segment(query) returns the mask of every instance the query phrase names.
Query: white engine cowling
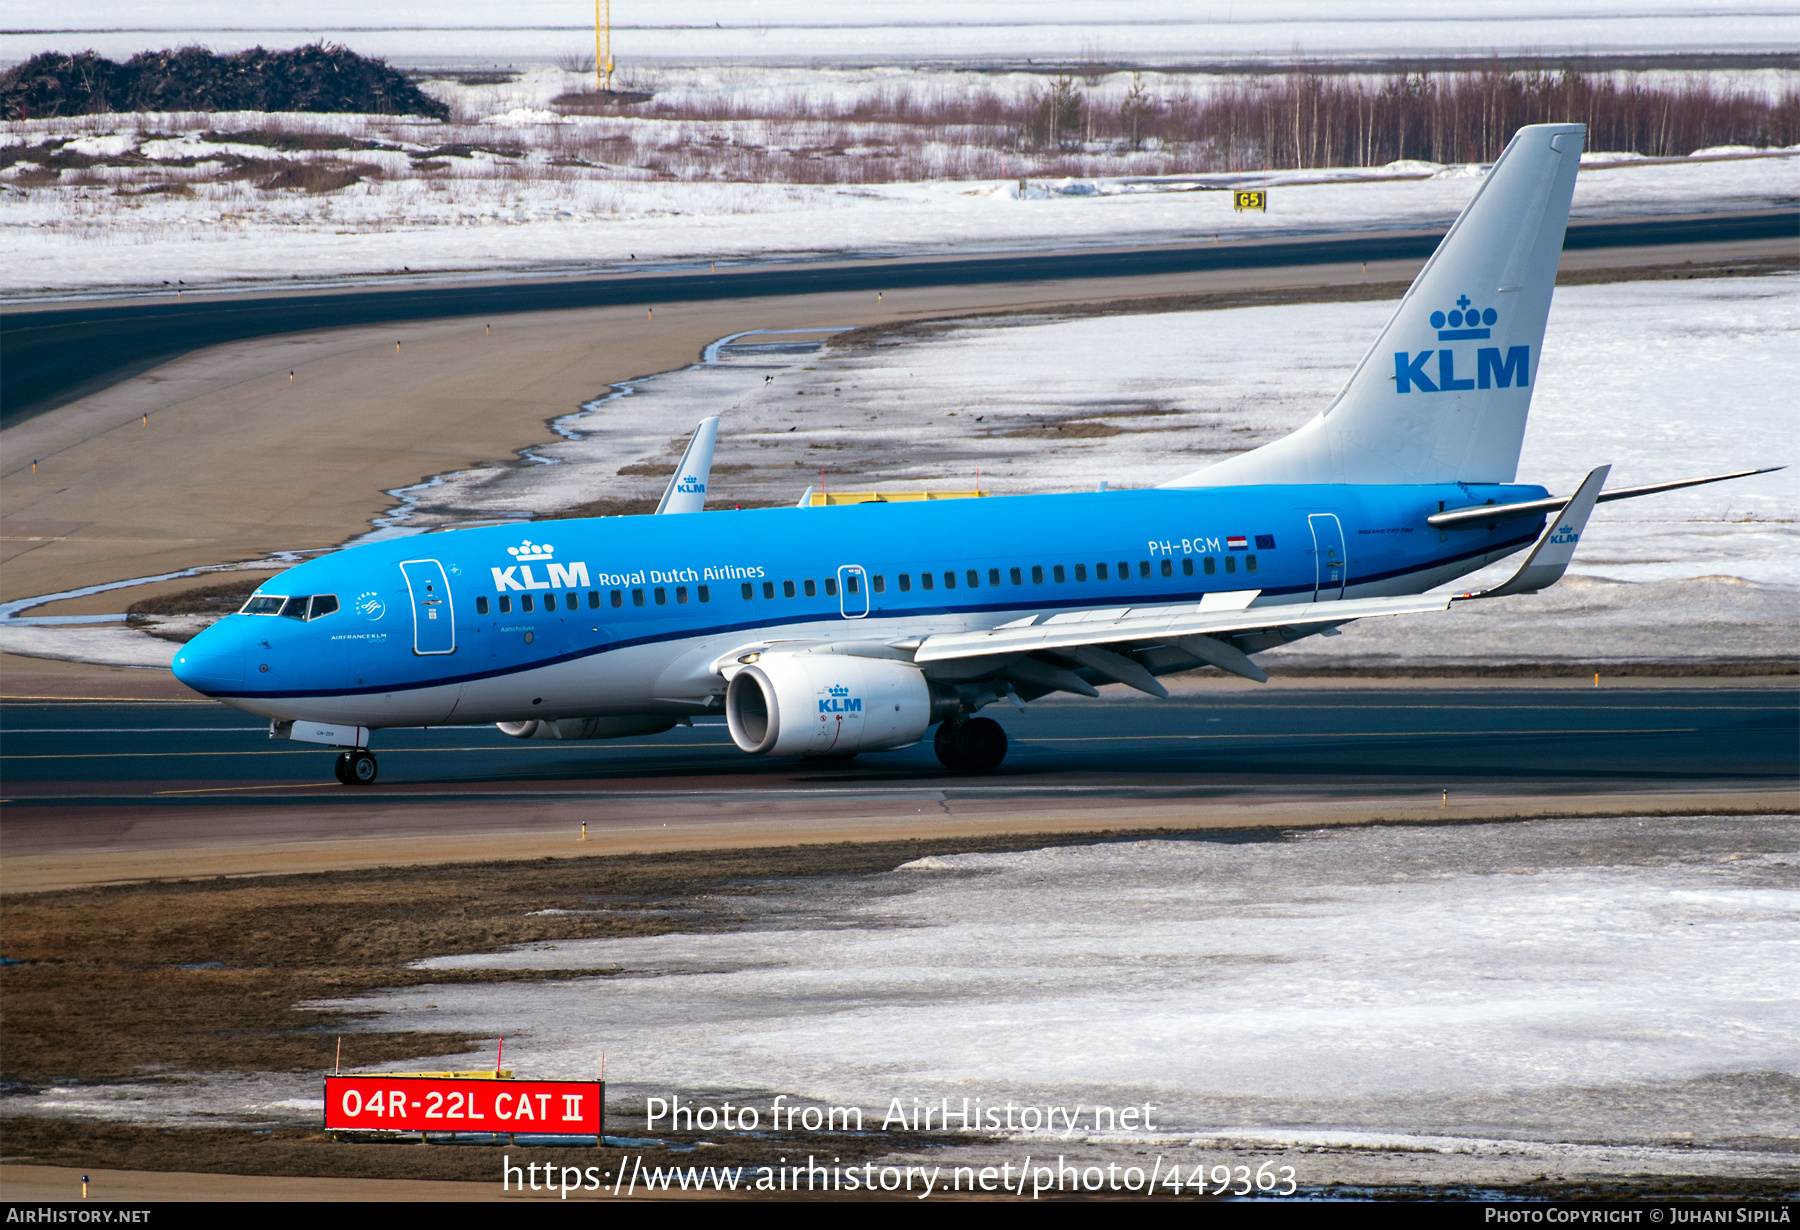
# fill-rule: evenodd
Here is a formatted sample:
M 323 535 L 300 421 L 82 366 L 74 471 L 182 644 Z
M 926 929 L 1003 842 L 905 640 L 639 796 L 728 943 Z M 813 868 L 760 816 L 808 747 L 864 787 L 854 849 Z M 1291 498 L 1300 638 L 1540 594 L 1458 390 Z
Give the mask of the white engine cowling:
M 519 722 L 502 722 L 495 724 L 502 733 L 521 739 L 578 740 L 611 739 L 658 733 L 672 728 L 679 719 L 660 715 L 649 714 L 600 717 L 528 720 Z
M 741 750 L 754 754 L 835 756 L 902 747 L 917 743 L 933 720 L 932 692 L 921 670 L 907 662 L 832 654 L 798 653 L 763 658 L 759 664 L 741 668 L 731 679 L 726 696 L 726 713 L 731 736 Z

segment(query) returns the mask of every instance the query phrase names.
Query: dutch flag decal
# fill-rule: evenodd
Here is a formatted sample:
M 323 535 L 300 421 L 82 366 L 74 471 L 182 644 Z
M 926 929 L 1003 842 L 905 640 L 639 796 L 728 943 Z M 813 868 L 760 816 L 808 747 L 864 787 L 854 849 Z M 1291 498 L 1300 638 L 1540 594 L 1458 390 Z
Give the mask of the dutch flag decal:
M 1227 536 L 1227 549 L 1233 551 L 1248 549 L 1248 542 L 1245 536 Z

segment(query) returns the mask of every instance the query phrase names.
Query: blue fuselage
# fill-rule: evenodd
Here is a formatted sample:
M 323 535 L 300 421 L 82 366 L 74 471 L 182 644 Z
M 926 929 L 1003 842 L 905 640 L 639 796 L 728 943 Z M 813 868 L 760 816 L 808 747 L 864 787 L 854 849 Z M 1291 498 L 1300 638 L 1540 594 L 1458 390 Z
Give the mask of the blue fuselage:
M 1260 590 L 1259 604 L 1420 593 L 1530 544 L 1542 519 L 1518 518 L 1440 533 L 1425 523 L 1433 511 L 1542 498 L 1541 486 L 1283 486 L 1170 489 L 555 521 L 454 531 L 367 544 L 300 564 L 261 586 L 261 613 L 228 615 L 178 653 L 174 672 L 191 688 L 263 716 L 384 726 L 455 724 L 594 714 L 703 712 L 716 701 L 712 663 L 736 645 L 790 639 L 878 641 L 987 628 L 1032 614 L 1193 603 L 1209 593 Z

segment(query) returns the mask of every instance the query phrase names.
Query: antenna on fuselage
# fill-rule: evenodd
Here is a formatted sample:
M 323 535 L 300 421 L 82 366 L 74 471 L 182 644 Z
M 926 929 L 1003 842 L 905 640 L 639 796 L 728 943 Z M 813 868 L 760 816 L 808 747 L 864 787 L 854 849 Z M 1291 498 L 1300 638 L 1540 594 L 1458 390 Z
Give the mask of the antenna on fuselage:
M 701 420 L 655 511 L 659 514 L 699 512 L 703 511 L 720 418 L 716 416 Z

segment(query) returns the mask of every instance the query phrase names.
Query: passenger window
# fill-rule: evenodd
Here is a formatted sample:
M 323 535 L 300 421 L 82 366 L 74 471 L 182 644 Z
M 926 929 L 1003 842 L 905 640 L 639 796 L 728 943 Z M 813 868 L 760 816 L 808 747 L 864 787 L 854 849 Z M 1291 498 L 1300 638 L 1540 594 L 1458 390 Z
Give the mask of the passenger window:
M 676 598 L 677 604 L 687 604 L 689 596 L 687 587 L 679 585 L 676 589 Z
M 697 587 L 697 594 L 698 600 L 702 603 L 706 603 L 710 602 L 710 596 L 709 587 L 705 585 L 701 585 Z
M 1019 585 L 1023 584 L 1021 569 L 1017 567 L 1012 567 L 1009 571 L 1009 579 L 1013 585 Z
M 954 571 L 946 570 L 943 575 L 944 579 L 944 585 L 946 589 L 952 589 L 956 588 L 956 576 Z
M 335 595 L 317 595 L 312 598 L 309 619 L 317 619 L 339 610 L 339 604 Z
M 572 591 L 565 594 L 565 610 L 574 611 L 578 609 L 578 594 Z
M 1227 573 L 1236 573 L 1236 558 L 1228 555 L 1224 559 L 1224 568 Z
M 790 580 L 785 580 L 782 585 L 784 596 L 788 598 L 794 598 L 796 595 L 796 588 L 794 582 Z
M 253 596 L 242 609 L 242 613 L 254 615 L 275 615 L 280 612 L 286 599 L 278 596 Z
M 775 596 L 775 588 L 772 581 L 764 581 L 762 587 L 764 599 L 773 599 Z
M 1066 579 L 1066 573 L 1063 565 L 1054 565 L 1052 572 L 1053 579 L 1057 584 L 1065 583 Z
M 284 617 L 304 621 L 307 617 L 307 612 L 310 599 L 309 596 L 289 597 L 279 612 Z
M 827 596 L 837 596 L 837 585 L 835 577 L 827 577 L 824 581 L 824 589 Z
M 1001 583 L 1001 576 L 999 568 L 990 568 L 988 571 L 988 582 L 990 586 L 999 586 Z
M 1248 554 L 1245 559 L 1246 572 L 1255 572 L 1258 570 L 1257 557 L 1253 554 Z
M 1109 579 L 1108 565 L 1104 562 L 1100 562 L 1095 565 L 1095 576 L 1097 581 L 1104 581 Z
M 557 601 L 555 593 L 549 593 L 544 595 L 544 611 L 553 611 L 557 609 Z
M 978 570 L 970 569 L 966 571 L 965 580 L 968 587 L 973 588 L 979 587 L 980 579 Z
M 1160 561 L 1160 569 L 1161 575 L 1165 578 L 1169 578 L 1173 576 L 1173 562 L 1170 558 L 1165 558 Z
M 911 588 L 911 581 L 910 574 L 898 574 L 899 589 L 903 592 L 909 592 Z
M 1208 556 L 1203 561 L 1203 570 L 1206 575 L 1210 576 L 1215 574 L 1216 570 L 1216 558 Z
M 667 605 L 667 592 L 665 588 L 661 587 L 654 588 L 654 600 L 657 605 Z
M 846 576 L 845 583 L 847 593 L 854 595 L 860 593 L 858 574 L 852 573 Z M 831 592 L 830 587 L 832 581 L 828 578 L 828 593 Z
M 925 572 L 920 575 L 920 581 L 922 589 L 929 591 L 933 589 L 935 584 L 933 574 Z
M 1044 574 L 1042 566 L 1033 566 L 1031 570 L 1031 576 L 1033 584 L 1042 584 L 1044 579 Z
M 599 609 L 601 606 L 601 600 L 599 591 L 589 591 L 587 595 L 587 604 L 590 609 Z
M 885 592 L 885 578 L 883 574 L 875 574 L 872 579 L 872 584 L 873 592 L 877 594 L 881 594 Z
M 754 590 L 752 582 L 742 582 L 741 591 L 744 600 L 752 600 L 754 595 Z
M 634 606 L 641 607 L 645 604 L 645 594 L 643 588 L 632 589 L 632 601 Z
M 815 597 L 817 594 L 817 588 L 814 580 L 809 578 L 804 580 L 804 592 L 807 597 Z
M 528 613 L 533 611 L 534 607 L 533 595 L 523 595 L 520 600 L 520 608 L 522 612 Z
M 620 608 L 623 604 L 623 593 L 619 590 L 612 590 L 610 593 L 610 605 L 614 608 Z
M 476 610 L 479 615 L 485 615 L 489 614 L 489 599 L 485 596 L 478 596 L 475 601 Z
M 1142 560 L 1139 566 L 1139 574 L 1140 578 L 1149 578 L 1151 575 L 1151 563 L 1147 560 Z
M 1194 575 L 1194 565 L 1192 557 L 1184 557 L 1182 564 L 1183 575 L 1190 577 Z
M 1074 570 L 1075 580 L 1078 582 L 1085 582 L 1088 578 L 1085 564 L 1076 564 Z
M 498 600 L 498 608 L 500 613 L 505 614 L 510 613 L 511 609 L 511 600 L 509 596 L 501 595 Z
M 1118 579 L 1122 581 L 1130 579 L 1131 573 L 1130 566 L 1128 561 L 1120 561 L 1118 565 Z

